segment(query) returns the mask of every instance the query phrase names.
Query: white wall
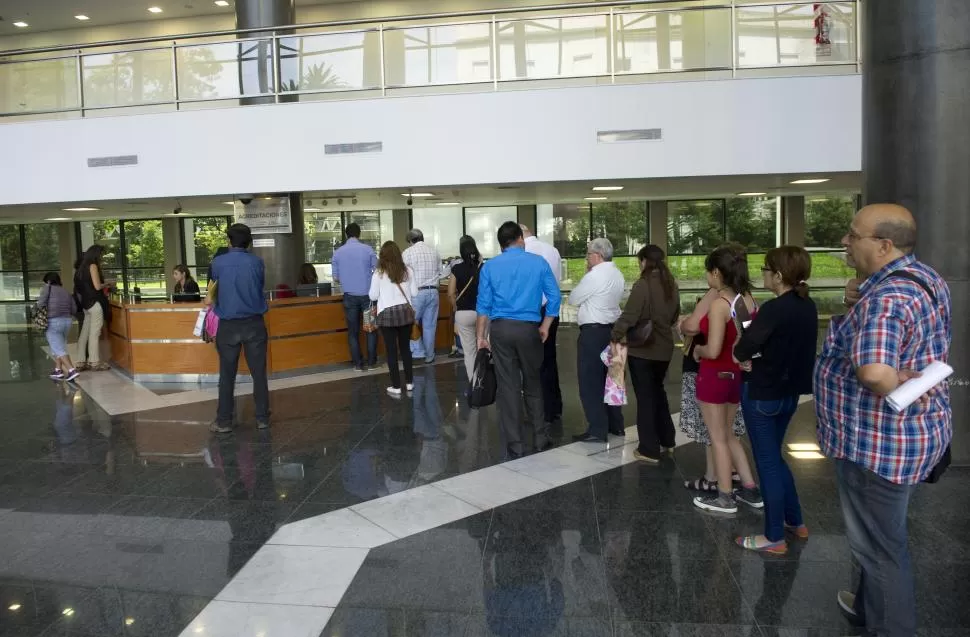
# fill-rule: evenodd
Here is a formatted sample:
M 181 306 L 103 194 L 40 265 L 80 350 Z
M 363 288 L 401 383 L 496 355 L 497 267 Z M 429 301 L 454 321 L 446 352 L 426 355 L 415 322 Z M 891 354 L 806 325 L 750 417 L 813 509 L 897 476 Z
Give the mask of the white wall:
M 534 90 L 258 106 L 75 120 L 0 124 L 0 197 L 0 205 L 46 202 L 264 192 L 353 189 L 713 175 L 861 171 L 861 79 L 858 75 L 692 82 Z M 598 145 L 596 130 L 662 127 L 663 141 Z M 381 154 L 324 156 L 323 144 L 382 141 L 385 149 Z M 138 154 L 138 167 L 87 169 L 87 157 Z

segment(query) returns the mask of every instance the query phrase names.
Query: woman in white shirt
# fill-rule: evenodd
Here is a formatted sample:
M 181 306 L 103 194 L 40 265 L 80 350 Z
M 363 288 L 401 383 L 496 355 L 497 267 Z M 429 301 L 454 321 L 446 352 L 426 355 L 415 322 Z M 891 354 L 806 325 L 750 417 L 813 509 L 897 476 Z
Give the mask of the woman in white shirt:
M 413 271 L 404 264 L 401 251 L 393 241 L 387 241 L 382 245 L 379 255 L 377 268 L 372 277 L 369 295 L 372 300 L 377 302 L 377 323 L 383 335 L 392 385 L 386 392 L 393 397 L 400 397 L 402 393 L 398 356 L 403 360 L 404 373 L 407 392 L 413 390 L 413 376 L 412 357 L 410 349 L 410 333 L 415 317 L 412 301 L 419 291 Z

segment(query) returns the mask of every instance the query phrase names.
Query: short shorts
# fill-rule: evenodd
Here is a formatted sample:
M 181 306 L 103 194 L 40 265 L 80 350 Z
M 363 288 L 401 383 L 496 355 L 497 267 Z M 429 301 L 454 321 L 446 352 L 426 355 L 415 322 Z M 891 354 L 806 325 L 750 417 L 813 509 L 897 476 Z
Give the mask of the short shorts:
M 723 378 L 718 376 L 722 371 L 702 365 L 696 381 L 696 395 L 698 401 L 710 404 L 740 404 L 743 381 L 740 370 L 731 372 L 734 378 Z

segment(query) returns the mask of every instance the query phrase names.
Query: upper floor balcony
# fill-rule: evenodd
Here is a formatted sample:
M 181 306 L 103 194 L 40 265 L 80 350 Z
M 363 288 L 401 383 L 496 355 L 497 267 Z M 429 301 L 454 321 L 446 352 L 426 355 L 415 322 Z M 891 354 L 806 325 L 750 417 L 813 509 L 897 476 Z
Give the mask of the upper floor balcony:
M 258 31 L 226 31 L 4 52 L 0 53 L 0 123 L 37 119 L 68 119 L 232 106 L 256 103 L 365 98 L 432 93 L 500 91 L 556 85 L 612 84 L 787 75 L 857 73 L 860 65 L 858 8 L 856 0 L 820 3 L 743 0 L 661 2 L 638 0 L 619 3 L 602 2 L 488 12 L 482 11 L 387 19 L 379 22 L 358 20 L 298 25 Z

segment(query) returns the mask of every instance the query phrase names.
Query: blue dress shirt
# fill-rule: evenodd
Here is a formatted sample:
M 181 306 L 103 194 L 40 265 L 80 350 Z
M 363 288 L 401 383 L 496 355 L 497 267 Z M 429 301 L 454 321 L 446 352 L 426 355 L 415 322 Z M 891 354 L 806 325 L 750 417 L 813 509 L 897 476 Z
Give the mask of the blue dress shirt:
M 263 315 L 269 310 L 264 296 L 265 266 L 262 259 L 241 248 L 231 248 L 229 252 L 213 260 L 211 267 L 213 280 L 218 282 L 215 307 L 216 314 L 222 320 L 232 320 L 250 318 Z
M 486 262 L 481 271 L 478 290 L 477 313 L 494 319 L 507 319 L 539 323 L 542 317 L 543 294 L 547 299 L 546 316 L 558 317 L 561 303 L 561 293 L 553 273 L 545 259 L 535 254 L 527 253 L 522 247 L 510 247 L 498 256 Z
M 376 268 L 377 262 L 377 256 L 370 246 L 361 242 L 356 238 L 348 238 L 344 245 L 337 249 L 334 254 L 331 262 L 333 278 L 338 281 L 344 294 L 359 296 L 368 296 L 372 275 Z

